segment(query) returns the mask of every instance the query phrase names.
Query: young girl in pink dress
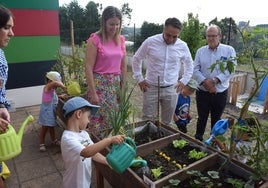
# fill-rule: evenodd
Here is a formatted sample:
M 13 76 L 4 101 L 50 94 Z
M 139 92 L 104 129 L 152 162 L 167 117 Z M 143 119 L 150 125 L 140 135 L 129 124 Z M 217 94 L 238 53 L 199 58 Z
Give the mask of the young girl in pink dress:
M 46 84 L 43 89 L 42 99 L 42 103 L 40 107 L 39 120 L 39 124 L 41 125 L 40 138 L 40 148 L 39 146 L 40 151 L 46 151 L 45 138 L 47 132 L 49 131 L 50 135 L 51 142 L 56 145 L 60 147 L 60 142 L 55 136 L 55 132 L 54 127 L 57 125 L 56 120 L 56 109 L 58 102 L 58 96 L 55 90 L 59 87 L 63 89 L 67 89 L 64 85 L 61 80 L 61 77 L 59 73 L 55 71 L 51 71 L 46 74 Z M 64 98 L 64 94 L 63 96 L 59 96 Z

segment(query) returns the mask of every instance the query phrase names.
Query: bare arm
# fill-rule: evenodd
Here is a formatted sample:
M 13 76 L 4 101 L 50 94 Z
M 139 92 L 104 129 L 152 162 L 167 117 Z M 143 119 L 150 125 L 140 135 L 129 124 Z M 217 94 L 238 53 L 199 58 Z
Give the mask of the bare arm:
M 51 81 L 48 83 L 47 84 L 45 87 L 45 91 L 48 91 L 54 88 L 60 87 L 61 88 L 65 90 L 66 90 L 66 86 L 61 82 L 55 81 Z
M 122 79 L 121 77 L 122 81 L 121 79 L 122 85 L 123 86 L 125 86 L 126 81 L 127 69 L 127 59 L 126 54 L 125 54 L 121 62 L 121 69 Z
M 93 40 L 91 39 L 88 40 L 85 58 L 85 68 L 86 80 L 90 91 L 91 97 L 90 102 L 93 104 L 99 104 L 99 99 L 96 93 L 96 92 L 93 75 L 93 67 L 94 69 L 97 53 L 97 47 L 93 44 Z
M 124 142 L 125 136 L 123 135 L 117 135 L 112 137 L 106 138 L 98 142 L 88 146 L 83 149 L 80 154 L 83 157 L 92 157 L 102 150 L 107 147 L 111 144 L 120 144 Z

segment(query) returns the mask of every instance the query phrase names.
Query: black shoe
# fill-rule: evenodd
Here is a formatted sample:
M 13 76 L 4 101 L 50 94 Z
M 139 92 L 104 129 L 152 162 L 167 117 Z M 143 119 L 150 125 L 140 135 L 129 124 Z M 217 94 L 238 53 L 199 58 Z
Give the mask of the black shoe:
M 187 128 L 185 124 L 181 124 L 177 125 L 178 128 L 181 132 L 186 133 L 187 133 Z
M 203 141 L 203 137 L 201 136 L 195 135 L 195 138 L 202 142 Z

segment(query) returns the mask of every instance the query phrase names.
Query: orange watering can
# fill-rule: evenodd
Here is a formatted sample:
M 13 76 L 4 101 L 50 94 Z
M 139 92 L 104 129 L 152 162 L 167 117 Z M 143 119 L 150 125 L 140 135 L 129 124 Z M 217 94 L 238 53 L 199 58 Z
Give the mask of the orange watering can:
M 0 133 L 0 161 L 5 161 L 11 159 L 21 153 L 21 143 L 23 134 L 25 127 L 28 123 L 33 121 L 34 119 L 32 115 L 29 115 L 24 121 L 21 126 L 17 134 L 14 129 L 9 123 L 7 131 L 3 133 Z
M 107 161 L 111 167 L 112 167 L 115 172 L 120 173 L 124 172 L 127 168 L 135 164 L 137 164 L 143 166 L 147 166 L 147 162 L 146 160 L 138 159 L 134 159 L 136 155 L 136 145 L 134 141 L 134 140 L 129 137 L 125 137 L 125 142 L 119 145 L 113 145 L 111 150 L 107 156 L 106 157 Z

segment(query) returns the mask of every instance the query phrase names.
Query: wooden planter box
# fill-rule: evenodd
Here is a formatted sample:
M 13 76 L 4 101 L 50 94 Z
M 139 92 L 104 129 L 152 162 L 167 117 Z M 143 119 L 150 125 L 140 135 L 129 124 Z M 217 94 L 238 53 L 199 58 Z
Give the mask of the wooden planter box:
M 159 188 L 168 185 L 168 179 L 178 179 L 182 181 L 187 179 L 190 176 L 186 174 L 186 170 L 197 170 L 202 171 L 206 170 L 210 168 L 217 163 L 221 164 L 227 161 L 228 168 L 230 168 L 233 173 L 238 175 L 243 178 L 247 179 L 253 174 L 253 170 L 244 164 L 234 160 L 228 160 L 228 156 L 226 154 L 212 150 L 201 142 L 194 139 L 193 138 L 181 133 L 175 133 L 165 137 L 137 147 L 137 156 L 143 157 L 157 149 L 163 148 L 169 143 L 176 139 L 184 139 L 197 146 L 203 149 L 201 150 L 210 154 L 204 158 L 197 161 L 189 165 L 184 168 L 155 181 L 150 180 L 145 178 L 145 181 L 139 176 L 129 167 L 124 173 L 120 174 L 115 173 L 112 169 L 104 165 L 94 162 L 96 166 L 97 172 L 97 184 L 98 188 L 104 188 L 103 177 L 107 180 L 111 186 L 118 188 L 148 188 L 150 187 L 155 188 Z M 109 151 L 109 147 L 102 152 L 102 154 L 107 155 Z
M 199 171 L 203 173 L 211 168 L 215 166 L 219 167 L 222 164 L 226 162 L 226 166 L 232 173 L 233 174 L 242 178 L 249 181 L 249 177 L 253 174 L 252 170 L 245 166 L 241 163 L 233 160 L 228 161 L 228 158 L 227 158 L 223 156 L 218 153 L 213 153 L 207 157 L 200 160 L 192 164 L 181 170 L 163 178 L 153 182 L 149 179 L 145 180 L 147 184 L 148 184 L 150 188 L 161 188 L 165 186 L 169 185 L 168 180 L 173 179 L 177 179 L 181 181 L 182 182 L 189 179 L 190 177 L 191 176 L 187 174 L 187 171 L 194 170 L 195 170 Z M 180 187 L 179 184 L 178 187 Z

